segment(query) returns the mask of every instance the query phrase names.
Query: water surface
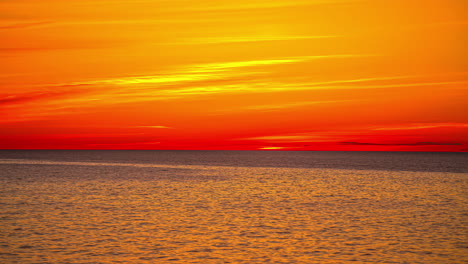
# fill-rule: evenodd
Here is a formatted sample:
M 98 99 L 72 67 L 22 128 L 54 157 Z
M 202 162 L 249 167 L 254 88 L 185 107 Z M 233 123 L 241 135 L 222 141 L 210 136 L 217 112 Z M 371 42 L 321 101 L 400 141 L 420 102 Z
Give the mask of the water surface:
M 467 263 L 467 199 L 468 175 L 463 164 L 466 156 L 447 153 L 357 153 L 338 153 L 276 152 L 78 151 L 3 151 L 0 158 L 0 263 Z M 390 160 L 404 162 L 392 165 Z M 428 165 L 431 160 L 439 166 Z M 371 165 L 377 161 L 386 163 Z

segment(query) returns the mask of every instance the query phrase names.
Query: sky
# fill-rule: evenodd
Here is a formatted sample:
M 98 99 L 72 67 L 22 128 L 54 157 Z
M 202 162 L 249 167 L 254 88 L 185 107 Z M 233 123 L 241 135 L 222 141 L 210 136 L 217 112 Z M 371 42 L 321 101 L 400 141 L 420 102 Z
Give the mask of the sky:
M 468 2 L 464 0 L 151 0 L 1 0 L 0 8 L 0 149 L 120 149 L 297 150 L 408 151 L 468 151 L 468 63 L 467 50 Z

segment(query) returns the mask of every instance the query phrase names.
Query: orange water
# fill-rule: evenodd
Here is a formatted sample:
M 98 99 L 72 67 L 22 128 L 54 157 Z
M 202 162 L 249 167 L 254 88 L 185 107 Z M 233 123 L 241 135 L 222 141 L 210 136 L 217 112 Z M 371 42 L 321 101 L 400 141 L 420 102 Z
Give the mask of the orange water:
M 124 164 L 27 161 L 4 160 L 0 164 L 1 173 L 0 200 L 0 263 L 464 263 L 468 263 L 467 223 L 468 173 L 417 172 L 300 168 L 224 167 L 220 166 Z

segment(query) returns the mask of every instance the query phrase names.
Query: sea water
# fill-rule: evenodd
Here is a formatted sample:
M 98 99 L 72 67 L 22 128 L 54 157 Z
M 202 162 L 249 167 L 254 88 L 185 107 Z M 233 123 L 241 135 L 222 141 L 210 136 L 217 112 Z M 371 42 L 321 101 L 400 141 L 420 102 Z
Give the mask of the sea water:
M 468 155 L 463 153 L 320 152 L 195 151 L 0 151 L 0 263 L 468 263 L 468 212 L 467 207 Z

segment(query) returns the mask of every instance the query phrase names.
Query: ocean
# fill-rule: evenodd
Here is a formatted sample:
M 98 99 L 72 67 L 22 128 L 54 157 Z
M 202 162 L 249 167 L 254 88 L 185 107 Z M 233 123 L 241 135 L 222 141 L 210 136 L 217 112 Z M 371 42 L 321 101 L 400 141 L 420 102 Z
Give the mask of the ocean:
M 258 151 L 171 151 L 3 150 L 0 154 L 0 263 L 279 263 L 468 263 L 468 153 L 364 152 Z

